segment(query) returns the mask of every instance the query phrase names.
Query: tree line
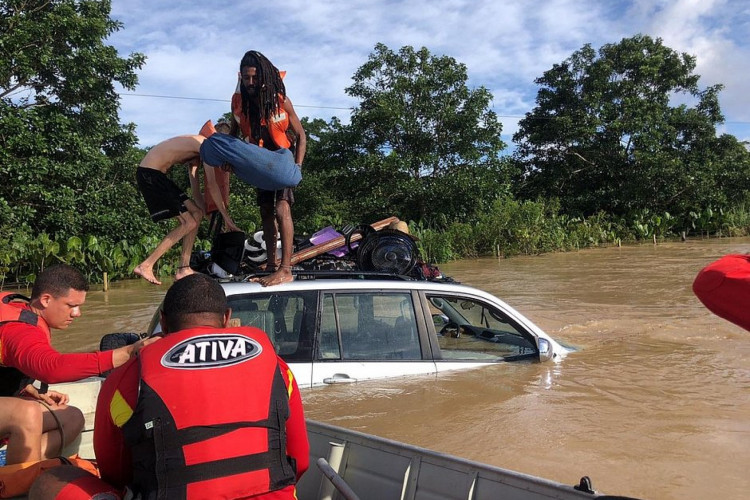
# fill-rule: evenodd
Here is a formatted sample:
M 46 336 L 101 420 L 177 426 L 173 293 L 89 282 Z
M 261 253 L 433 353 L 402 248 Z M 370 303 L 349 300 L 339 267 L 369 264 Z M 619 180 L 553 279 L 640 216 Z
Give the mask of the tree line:
M 719 104 L 720 85 L 701 88 L 695 57 L 666 47 L 661 40 L 640 34 L 595 48 L 587 44 L 534 80 L 538 88 L 535 106 L 521 120 L 511 148 L 501 140 L 502 126 L 491 106 L 493 96 L 485 87 L 469 88 L 467 67 L 456 59 L 408 46 L 395 50 L 378 43 L 344 92 L 358 100 L 349 122 L 303 118 L 309 141 L 302 182 L 298 188 L 294 213 L 296 232 L 309 234 L 325 226 L 366 223 L 397 214 L 419 235 L 422 257 L 435 262 L 471 256 L 545 252 L 632 241 L 692 236 L 747 234 L 749 222 L 750 155 L 745 145 L 732 135 L 716 133 L 724 119 Z M 106 270 L 114 278 L 123 277 L 154 248 L 165 229 L 151 222 L 134 182 L 134 169 L 146 151 L 138 147 L 134 124 L 120 124 L 117 85 L 130 91 L 137 87 L 136 71 L 147 62 L 144 54 L 121 55 L 105 40 L 124 25 L 110 17 L 110 2 L 89 0 L 9 0 L 0 4 L 0 174 L 5 181 L 0 184 L 0 282 L 29 282 L 42 267 L 58 260 L 77 264 L 95 280 Z M 233 181 L 229 204 L 236 222 L 250 233 L 261 226 L 252 188 Z M 187 189 L 184 169 L 172 169 L 173 179 Z M 174 263 L 165 258 L 160 271 L 171 273 Z M 210 247 L 203 232 L 198 246 Z

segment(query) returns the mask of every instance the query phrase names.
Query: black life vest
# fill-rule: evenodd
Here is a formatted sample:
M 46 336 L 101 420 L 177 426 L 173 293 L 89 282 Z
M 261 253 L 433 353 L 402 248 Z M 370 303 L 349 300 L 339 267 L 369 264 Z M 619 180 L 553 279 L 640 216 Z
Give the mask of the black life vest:
M 8 323 L 15 322 L 20 322 L 39 327 L 43 329 L 49 336 L 49 330 L 45 322 L 40 322 L 38 316 L 26 307 L 19 307 L 19 305 L 30 304 L 30 299 L 23 295 L 18 293 L 8 292 L 0 292 L 0 350 L 2 344 L 2 326 Z M 33 380 L 17 369 L 13 367 L 7 367 L 2 364 L 2 352 L 0 351 L 0 396 L 7 397 L 16 395 Z M 42 392 L 46 392 L 46 386 Z
M 289 416 L 288 392 L 273 346 L 265 333 L 258 329 L 245 327 L 223 329 L 199 328 L 173 333 L 140 352 L 140 395 L 133 415 L 122 427 L 125 439 L 132 449 L 133 477 L 131 488 L 145 499 L 224 498 L 244 497 L 276 490 L 295 483 L 295 461 L 286 455 L 286 436 L 285 423 Z

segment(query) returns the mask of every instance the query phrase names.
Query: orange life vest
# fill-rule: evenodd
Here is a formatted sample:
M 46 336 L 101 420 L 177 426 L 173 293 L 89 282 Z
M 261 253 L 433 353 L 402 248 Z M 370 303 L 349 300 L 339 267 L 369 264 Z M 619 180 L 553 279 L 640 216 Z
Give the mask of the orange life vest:
M 51 334 L 47 323 L 34 313 L 27 306 L 31 300 L 20 293 L 6 292 L 0 292 L 0 396 L 12 396 L 16 394 L 31 381 L 27 376 L 17 369 L 13 367 L 8 367 L 3 365 L 2 333 L 3 331 L 2 326 L 11 322 L 20 322 L 41 328 L 46 334 L 49 339 Z
M 288 393 L 273 346 L 265 333 L 255 328 L 195 328 L 171 334 L 140 352 L 140 391 L 134 414 L 122 426 L 124 436 L 132 450 L 133 466 L 133 490 L 146 498 L 238 498 L 269 492 L 294 484 L 296 471 L 292 459 L 286 455 L 285 423 L 289 416 Z
M 91 461 L 81 458 L 76 455 L 68 458 L 62 457 L 53 458 L 34 462 L 28 462 L 0 467 L 0 498 L 11 498 L 21 496 L 27 494 L 35 479 L 48 470 L 63 465 L 73 465 L 92 474 L 98 478 L 99 476 L 98 470 L 95 465 Z
M 261 118 L 261 126 L 266 128 L 276 147 L 281 148 L 290 148 L 292 144 L 287 135 L 287 131 L 289 128 L 289 118 L 288 114 L 284 109 L 284 97 L 279 94 L 279 113 L 271 117 L 270 124 L 263 118 Z M 231 107 L 234 118 L 238 124 L 242 134 L 246 141 L 251 142 L 252 135 L 251 126 L 248 118 L 242 111 L 242 100 L 240 90 L 241 82 L 239 82 L 236 90 L 232 97 L 231 103 Z M 257 145 L 264 147 L 262 138 Z

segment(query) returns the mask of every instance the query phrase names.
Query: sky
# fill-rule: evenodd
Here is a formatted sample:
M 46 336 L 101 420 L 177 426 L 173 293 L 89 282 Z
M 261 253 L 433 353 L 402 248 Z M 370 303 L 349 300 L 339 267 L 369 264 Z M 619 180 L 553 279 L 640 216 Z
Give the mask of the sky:
M 141 147 L 148 147 L 175 135 L 196 133 L 207 119 L 216 120 L 229 110 L 229 100 L 235 88 L 240 59 L 247 50 L 261 51 L 276 67 L 287 72 L 285 83 L 288 95 L 300 117 L 331 119 L 334 115 L 346 123 L 358 101 L 345 94 L 356 70 L 366 62 L 379 42 L 396 52 L 403 46 L 426 47 L 434 56 L 448 56 L 467 66 L 469 88 L 486 87 L 494 96 L 492 107 L 503 124 L 503 140 L 510 145 L 519 120 L 534 107 L 538 87 L 533 81 L 588 43 L 595 49 L 640 34 L 661 38 L 667 47 L 696 56 L 700 89 L 719 83 L 725 85 L 719 99 L 726 122 L 717 131 L 732 134 L 741 140 L 750 140 L 750 2 L 743 0 L 302 0 L 198 2 L 194 1 L 112 0 L 112 17 L 124 25 L 107 40 L 123 57 L 137 51 L 147 56 L 146 64 L 138 71 L 139 83 L 135 91 L 121 91 L 121 122 L 134 122 Z

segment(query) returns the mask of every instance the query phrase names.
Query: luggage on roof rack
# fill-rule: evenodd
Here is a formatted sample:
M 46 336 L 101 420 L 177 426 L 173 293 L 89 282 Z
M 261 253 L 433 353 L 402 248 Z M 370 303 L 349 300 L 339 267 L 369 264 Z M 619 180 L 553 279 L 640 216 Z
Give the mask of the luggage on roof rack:
M 406 281 L 415 280 L 415 278 L 410 276 L 385 272 L 353 270 L 349 271 L 345 270 L 319 270 L 313 269 L 309 270 L 303 269 L 293 269 L 292 273 L 295 278 L 300 280 L 309 279 L 356 279 L 371 280 L 375 279 L 386 280 L 404 280 Z M 271 273 L 260 273 L 250 276 L 244 277 L 242 281 L 247 281 L 252 277 Z
M 330 226 L 314 234 L 319 237 L 301 241 L 294 240 L 296 251 L 292 256 L 293 273 L 297 279 L 384 279 L 453 281 L 441 273 L 437 267 L 426 263 L 420 259 L 415 237 L 409 234 L 408 225 L 393 216 L 373 223 L 356 226 L 348 225 L 339 232 Z M 271 274 L 260 269 L 265 263 L 265 249 L 262 256 L 255 256 L 253 244 L 262 240 L 262 231 L 247 239 L 245 233 L 219 233 L 221 225 L 217 223 L 211 252 L 194 252 L 190 264 L 194 270 L 206 273 L 219 279 L 233 281 L 247 281 L 251 278 Z

